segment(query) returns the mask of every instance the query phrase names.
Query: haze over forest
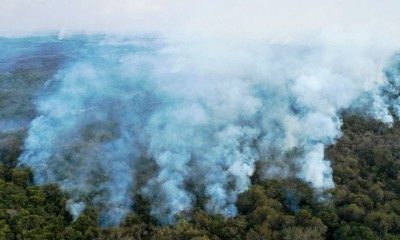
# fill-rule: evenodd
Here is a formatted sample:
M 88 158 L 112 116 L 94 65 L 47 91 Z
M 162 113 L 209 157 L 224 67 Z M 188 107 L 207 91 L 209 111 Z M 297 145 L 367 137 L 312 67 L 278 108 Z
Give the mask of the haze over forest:
M 0 3 L 0 197 L 0 239 L 398 239 L 400 235 L 399 163 L 400 71 L 400 3 L 391 0 L 321 1 L 248 1 L 155 1 L 48 1 L 5 0 Z

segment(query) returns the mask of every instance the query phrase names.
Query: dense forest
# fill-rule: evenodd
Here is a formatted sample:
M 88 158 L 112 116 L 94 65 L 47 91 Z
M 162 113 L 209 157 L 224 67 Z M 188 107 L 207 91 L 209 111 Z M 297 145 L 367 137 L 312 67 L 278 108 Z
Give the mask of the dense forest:
M 211 215 L 203 211 L 204 203 L 199 200 L 194 210 L 176 215 L 176 225 L 161 225 L 150 213 L 150 201 L 139 193 L 135 195 L 133 210 L 118 227 L 101 227 L 99 221 L 100 209 L 96 207 L 88 207 L 75 221 L 67 208 L 69 196 L 55 184 L 40 186 L 34 184 L 32 171 L 18 163 L 27 133 L 27 124 L 35 117 L 34 94 L 54 73 L 54 69 L 70 57 L 62 52 L 57 54 L 51 54 L 57 45 L 45 47 L 49 52 L 30 53 L 29 57 L 19 58 L 13 62 L 0 62 L 0 123 L 2 130 L 0 134 L 0 239 L 172 239 L 277 239 L 298 240 L 321 239 L 351 239 L 355 240 L 384 239 L 400 239 L 400 141 L 400 125 L 398 121 L 391 127 L 373 119 L 349 112 L 342 113 L 343 120 L 342 135 L 335 145 L 327 147 L 325 154 L 333 169 L 335 188 L 323 192 L 312 188 L 310 184 L 296 178 L 288 179 L 261 179 L 258 171 L 253 175 L 251 187 L 240 195 L 236 203 L 239 213 L 236 217 L 227 219 L 220 215 Z
M 396 123 L 391 129 L 378 121 L 346 113 L 344 116 L 343 135 L 336 144 L 326 149 L 326 154 L 331 161 L 334 171 L 335 189 L 322 193 L 316 193 L 308 184 L 296 179 L 269 179 L 261 181 L 255 175 L 252 186 L 238 198 L 237 204 L 240 214 L 234 218 L 225 219 L 221 216 L 211 216 L 199 209 L 176 216 L 178 223 L 174 226 L 160 226 L 149 214 L 150 208 L 147 200 L 137 195 L 134 210 L 118 228 L 101 228 L 97 223 L 98 213 L 96 209 L 87 208 L 82 216 L 74 221 L 66 208 L 67 195 L 55 185 L 37 186 L 32 181 L 32 174 L 29 169 L 16 167 L 26 129 L 1 133 L 0 148 L 1 157 L 0 172 L 0 239 L 300 239 L 400 239 L 400 141 L 400 124 Z
M 0 240 L 400 240 L 400 0 L 308 1 L 290 0 L 274 1 L 206 0 L 194 1 L 158 0 L 57 0 L 0 0 Z

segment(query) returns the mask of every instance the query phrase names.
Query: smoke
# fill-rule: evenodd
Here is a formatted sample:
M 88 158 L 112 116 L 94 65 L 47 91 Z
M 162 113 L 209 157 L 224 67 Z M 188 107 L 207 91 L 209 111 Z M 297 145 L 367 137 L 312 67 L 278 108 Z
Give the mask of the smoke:
M 254 43 L 225 45 L 215 42 L 170 43 L 153 37 L 120 38 L 82 35 L 59 40 L 67 45 L 79 46 L 74 49 L 75 58 L 64 64 L 42 89 L 45 94 L 39 95 L 36 101 L 38 115 L 30 124 L 20 164 L 33 168 L 35 181 L 40 184 L 56 182 L 70 194 L 69 208 L 76 218 L 88 204 L 99 206 L 102 225 L 117 225 L 134 206 L 134 194 L 142 194 L 151 201 L 153 215 L 162 223 L 173 223 L 175 214 L 192 209 L 199 199 L 203 199 L 205 209 L 212 214 L 222 214 L 228 218 L 237 214 L 235 203 L 238 195 L 248 188 L 257 162 L 262 163 L 262 178 L 298 177 L 320 190 L 334 187 L 329 161 L 324 156 L 324 148 L 340 138 L 341 112 L 353 108 L 391 124 L 394 120 L 389 110 L 397 107 L 398 69 L 395 57 L 384 73 L 382 68 L 388 59 L 386 54 L 375 49 L 325 45 L 321 44 L 309 45 Z M 151 163 L 156 168 L 148 168 Z
M 190 210 L 200 201 L 210 214 L 222 214 L 227 217 L 237 215 L 235 204 L 238 195 L 248 188 L 257 162 L 263 178 L 296 177 L 310 183 L 317 191 L 334 187 L 330 162 L 324 155 L 324 149 L 341 137 L 342 111 L 355 111 L 371 116 L 391 125 L 400 115 L 398 54 L 390 59 L 400 46 L 400 30 L 395 23 L 400 22 L 397 0 L 318 1 L 308 0 L 300 2 L 288 0 L 279 2 L 253 0 L 245 4 L 241 1 L 171 1 L 167 0 L 107 1 L 47 1 L 5 0 L 0 3 L 0 36 L 45 36 L 40 41 L 56 42 L 67 59 L 48 75 L 47 82 L 36 89 L 35 105 L 36 115 L 30 123 L 19 164 L 32 167 L 36 183 L 57 183 L 71 195 L 67 207 L 76 218 L 88 204 L 97 206 L 101 211 L 100 221 L 104 225 L 116 225 L 135 207 L 134 196 L 139 193 L 151 201 L 153 215 L 162 223 L 173 223 L 175 214 Z M 16 39 L 0 39 L 8 59 L 16 58 L 18 54 L 12 44 Z M 32 39 L 18 39 L 29 49 Z M 57 33 L 58 40 L 47 35 Z

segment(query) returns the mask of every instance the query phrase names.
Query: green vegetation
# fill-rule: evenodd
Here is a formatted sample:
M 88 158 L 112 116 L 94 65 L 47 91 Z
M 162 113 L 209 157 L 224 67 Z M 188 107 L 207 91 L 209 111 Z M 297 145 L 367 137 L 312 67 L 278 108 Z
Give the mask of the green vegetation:
M 308 184 L 297 179 L 265 180 L 261 181 L 254 179 L 252 187 L 240 196 L 237 203 L 240 214 L 236 218 L 225 219 L 221 216 L 211 216 L 199 209 L 177 216 L 177 224 L 173 226 L 159 226 L 149 213 L 149 202 L 139 195 L 135 200 L 135 209 L 118 228 L 101 228 L 97 223 L 98 213 L 95 209 L 89 208 L 74 222 L 66 207 L 67 195 L 54 185 L 38 187 L 32 183 L 32 174 L 29 169 L 15 167 L 21 150 L 25 130 L 11 132 L 0 134 L 0 239 L 199 239 L 308 239 L 358 239 L 362 240 L 385 239 L 400 239 L 400 140 L 400 124 L 396 123 L 392 128 L 373 120 L 349 114 L 344 116 L 343 135 L 337 143 L 326 150 L 327 157 L 331 159 L 334 172 L 335 189 L 322 193 L 315 193 Z

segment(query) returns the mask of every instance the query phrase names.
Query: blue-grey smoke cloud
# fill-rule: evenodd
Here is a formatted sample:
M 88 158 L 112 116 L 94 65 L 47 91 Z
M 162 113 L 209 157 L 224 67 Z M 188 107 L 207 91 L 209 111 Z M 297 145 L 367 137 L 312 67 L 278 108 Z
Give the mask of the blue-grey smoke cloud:
M 356 108 L 389 124 L 394 122 L 390 109 L 398 110 L 398 66 L 393 65 L 383 70 L 389 56 L 377 49 L 318 44 L 273 44 L 265 42 L 252 42 L 229 44 L 218 42 L 168 42 L 155 37 L 117 38 L 109 37 L 77 36 L 64 38 L 61 42 L 80 42 L 74 49 L 74 58 L 63 65 L 53 77 L 49 79 L 36 99 L 37 116 L 30 124 L 20 163 L 33 169 L 35 181 L 40 184 L 56 182 L 70 194 L 69 209 L 77 217 L 88 204 L 96 205 L 102 210 L 101 220 L 104 225 L 117 225 L 134 206 L 134 195 L 140 193 L 152 202 L 152 213 L 162 223 L 173 223 L 175 214 L 192 209 L 197 197 L 204 196 L 204 207 L 209 213 L 235 217 L 237 211 L 235 205 L 238 195 L 248 188 L 257 162 L 261 163 L 262 178 L 298 177 L 320 190 L 334 187 L 329 159 L 325 159 L 324 148 L 339 139 L 342 122 L 340 113 L 345 110 Z M 147 174 L 146 183 L 140 184 L 138 173 L 144 171 L 144 162 L 152 162 L 157 168 Z

